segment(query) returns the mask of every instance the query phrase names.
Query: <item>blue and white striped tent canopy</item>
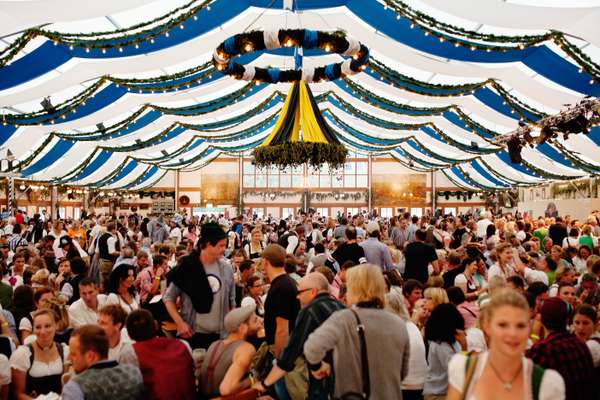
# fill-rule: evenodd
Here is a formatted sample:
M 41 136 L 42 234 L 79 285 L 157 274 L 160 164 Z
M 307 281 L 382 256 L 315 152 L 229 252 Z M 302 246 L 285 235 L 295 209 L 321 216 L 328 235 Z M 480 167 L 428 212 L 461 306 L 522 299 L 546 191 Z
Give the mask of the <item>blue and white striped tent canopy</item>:
M 588 96 L 599 97 L 600 85 L 600 3 L 592 0 L 540 0 L 487 1 L 450 0 L 232 0 L 178 1 L 108 0 L 76 3 L 65 0 L 0 1 L 0 104 L 1 108 L 0 152 L 10 149 L 17 159 L 25 179 L 94 187 L 140 189 L 154 185 L 168 169 L 196 170 L 223 153 L 236 153 L 254 148 L 269 134 L 290 84 L 245 83 L 223 75 L 210 64 L 214 49 L 229 36 L 246 31 L 297 28 L 326 31 L 342 30 L 370 48 L 370 66 L 362 73 L 336 81 L 311 84 L 321 110 L 343 144 L 354 150 L 389 155 L 418 172 L 439 169 L 459 186 L 474 189 L 499 189 L 588 176 L 600 172 L 600 127 L 593 127 L 588 135 L 580 134 L 523 150 L 524 164 L 512 164 L 505 149 L 492 143 L 495 137 L 515 130 L 520 119 L 532 123 Z M 259 66 L 294 67 L 294 49 L 283 48 L 241 55 L 241 63 Z M 318 66 L 341 61 L 343 56 L 312 49 L 301 56 L 303 66 Z M 44 109 L 39 103 L 48 96 L 54 108 Z

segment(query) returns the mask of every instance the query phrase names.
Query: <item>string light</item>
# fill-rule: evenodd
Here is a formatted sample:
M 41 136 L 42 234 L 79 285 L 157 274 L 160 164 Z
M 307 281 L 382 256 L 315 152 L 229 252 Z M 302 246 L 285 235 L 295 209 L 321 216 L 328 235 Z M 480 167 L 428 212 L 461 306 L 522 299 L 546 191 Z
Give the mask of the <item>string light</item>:
M 247 43 L 244 47 L 244 49 L 247 53 L 248 52 L 252 51 L 253 47 L 251 43 Z
M 331 46 L 328 44 L 326 44 L 324 48 L 326 52 L 329 52 L 331 50 Z
M 184 25 L 182 23 L 180 26 L 180 29 L 184 30 L 182 29 L 184 29 Z
M 168 31 L 165 33 L 165 37 L 169 37 L 170 35 Z
M 155 42 L 154 37 L 153 39 L 152 37 L 150 41 L 153 45 Z

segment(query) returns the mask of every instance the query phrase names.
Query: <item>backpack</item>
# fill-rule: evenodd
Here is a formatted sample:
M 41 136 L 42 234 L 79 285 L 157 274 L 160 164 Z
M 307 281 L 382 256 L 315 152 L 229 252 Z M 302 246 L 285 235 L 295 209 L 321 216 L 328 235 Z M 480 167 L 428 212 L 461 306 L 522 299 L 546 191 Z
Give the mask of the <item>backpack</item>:
M 466 392 L 472 380 L 474 373 L 477 364 L 478 358 L 477 354 L 473 353 L 469 353 L 465 365 L 465 377 L 464 384 L 462 390 L 462 398 L 465 399 L 466 397 Z M 541 367 L 536 364 L 533 364 L 533 368 L 531 372 L 532 392 L 533 396 L 533 400 L 539 400 L 539 394 L 544 373 L 545 373 L 545 369 Z

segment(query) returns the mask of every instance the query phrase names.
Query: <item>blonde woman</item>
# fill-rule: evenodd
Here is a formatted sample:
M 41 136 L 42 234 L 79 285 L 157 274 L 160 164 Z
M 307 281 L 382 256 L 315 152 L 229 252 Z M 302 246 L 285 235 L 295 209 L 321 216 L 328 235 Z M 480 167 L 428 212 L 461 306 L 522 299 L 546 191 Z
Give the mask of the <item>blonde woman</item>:
M 443 288 L 437 287 L 430 287 L 425 290 L 423 294 L 426 301 L 425 306 L 429 313 L 431 313 L 435 307 L 441 304 L 449 303 L 449 299 L 447 293 Z
M 532 393 L 534 398 L 542 400 L 561 400 L 565 398 L 565 387 L 563 379 L 557 372 L 549 369 L 545 370 L 535 367 L 532 361 L 523 356 L 529 336 L 529 309 L 527 300 L 515 290 L 506 289 L 494 295 L 484 311 L 483 328 L 489 339 L 489 350 L 476 356 L 469 356 L 462 354 L 454 355 L 449 364 L 448 368 L 449 386 L 446 400 L 469 400 L 497 398 L 508 399 L 530 399 Z M 533 393 L 535 387 L 539 387 L 539 393 Z
M 339 399 L 343 394 L 368 392 L 370 400 L 402 399 L 402 381 L 407 376 L 409 365 L 410 342 L 405 322 L 399 317 L 383 309 L 385 303 L 384 299 L 386 286 L 380 267 L 370 264 L 363 264 L 347 270 L 347 302 L 350 309 L 342 310 L 333 314 L 318 328 L 310 335 L 304 346 L 304 354 L 310 364 L 320 364 L 320 368 L 312 374 L 317 378 L 326 377 L 331 371 L 331 366 L 322 361 L 327 353 L 333 349 L 335 376 L 335 397 Z M 357 329 L 360 324 L 363 328 L 367 354 L 370 386 L 365 385 L 362 372 L 361 343 Z

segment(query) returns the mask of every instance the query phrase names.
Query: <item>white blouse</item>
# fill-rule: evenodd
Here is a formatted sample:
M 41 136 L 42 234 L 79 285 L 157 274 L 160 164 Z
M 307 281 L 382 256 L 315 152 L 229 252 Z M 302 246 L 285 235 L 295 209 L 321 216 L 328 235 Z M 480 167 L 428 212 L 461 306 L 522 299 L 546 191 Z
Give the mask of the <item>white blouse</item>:
M 129 304 L 119 295 L 115 293 L 110 293 L 106 299 L 105 305 L 116 304 L 121 305 L 124 311 L 128 314 L 135 310 L 139 309 L 139 298 L 137 294 L 133 299 L 133 303 Z
M 69 348 L 66 344 L 56 344 L 63 346 L 63 359 L 62 361 L 58 358 L 48 363 L 36 360 L 35 359 L 32 366 L 30 361 L 31 355 L 30 347 L 25 345 L 18 347 L 12 354 L 10 358 L 10 364 L 11 368 L 27 373 L 28 369 L 30 375 L 33 377 L 43 377 L 53 375 L 62 374 L 64 371 L 64 363 L 68 362 Z
M 546 369 L 541 381 L 539 395 L 539 400 L 561 400 L 565 399 L 565 385 L 562 376 L 554 370 L 550 369 Z M 448 365 L 448 376 L 449 384 L 462 395 L 466 369 L 467 356 L 459 352 L 453 356 Z M 467 390 L 466 400 L 481 400 L 472 395 L 476 383 L 486 365 L 489 352 L 485 352 L 480 354 L 471 382 Z M 531 387 L 531 373 L 533 366 L 533 362 L 529 359 L 522 357 L 523 366 L 522 370 L 525 387 Z M 530 389 L 524 398 L 527 400 L 532 400 L 532 394 Z

